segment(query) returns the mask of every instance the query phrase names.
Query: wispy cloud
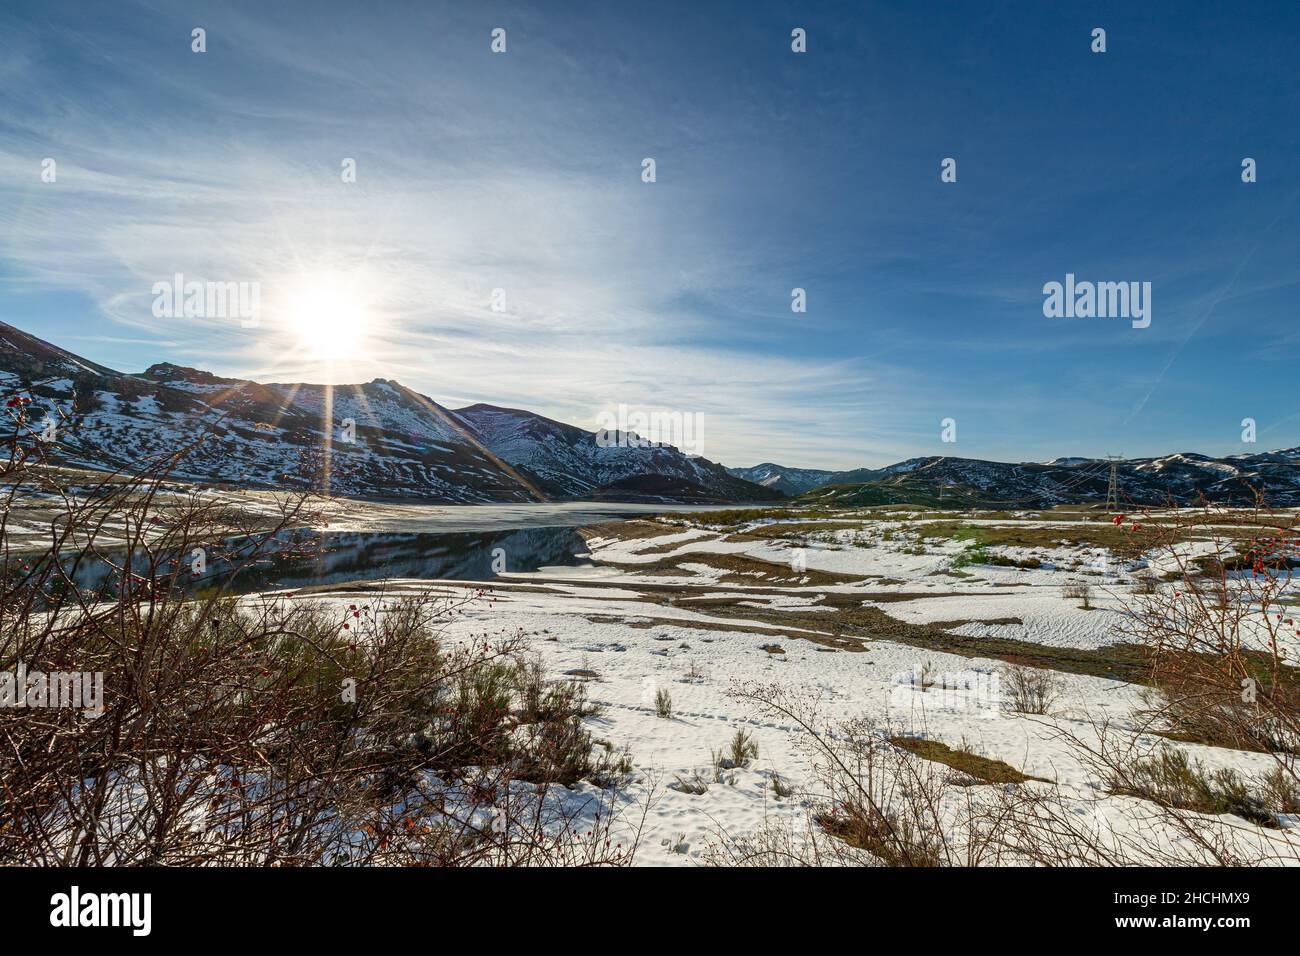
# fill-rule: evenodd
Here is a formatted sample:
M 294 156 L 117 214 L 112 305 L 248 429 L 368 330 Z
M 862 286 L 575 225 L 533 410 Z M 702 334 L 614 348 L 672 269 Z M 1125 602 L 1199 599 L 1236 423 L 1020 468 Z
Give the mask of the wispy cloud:
M 4 13 L 0 115 L 0 292 L 31 315 L 50 315 L 49 337 L 102 345 L 91 357 L 128 366 L 162 358 L 265 380 L 397 378 L 445 403 L 483 401 L 520 406 L 593 427 L 597 413 L 617 403 L 703 414 L 706 455 L 735 464 L 765 459 L 834 467 L 872 465 L 923 452 L 1016 456 L 1074 454 L 1137 422 L 1147 443 L 1167 434 L 1219 440 L 1155 390 L 1169 375 L 1185 386 L 1182 357 L 1203 359 L 1198 332 L 1208 315 L 1266 302 L 1262 341 L 1290 342 L 1276 306 L 1295 291 L 1297 267 L 1280 265 L 1279 241 L 1295 231 L 1293 202 L 1270 207 L 1271 226 L 1180 195 L 1187 185 L 1159 180 L 1158 211 L 1141 216 L 1123 199 L 1163 157 L 1076 142 L 1046 88 L 1021 83 L 1015 70 L 1050 68 L 981 55 L 956 27 L 935 24 L 926 44 L 899 44 L 911 14 L 883 22 L 878 36 L 842 10 L 833 23 L 810 20 L 819 56 L 795 63 L 783 49 L 786 12 L 759 4 L 721 30 L 718 10 L 683 9 L 671 25 L 593 7 L 584 17 L 521 3 L 487 10 L 424 3 L 369 10 L 346 4 L 143 4 L 75 5 L 74 25 L 53 35 L 34 17 Z M 1042 282 L 1093 269 L 1099 278 L 1156 280 L 1159 315 L 1141 338 L 1100 324 L 1047 322 L 1040 313 Z M 369 325 L 347 361 L 326 368 L 292 329 L 305 276 L 346 275 L 362 292 Z M 235 319 L 155 318 L 152 285 L 179 273 L 192 280 L 260 282 L 262 325 L 246 330 Z M 943 59 L 957 54 L 990 90 L 1023 90 L 1020 116 L 979 119 L 942 79 Z M 937 159 L 961 153 L 959 186 L 937 187 Z M 497 21 L 509 25 L 511 53 L 494 58 L 486 41 Z M 940 417 L 959 419 L 959 448 L 937 446 Z M 65 298 L 41 312 L 44 295 L 83 296 L 87 314 L 75 317 Z M 1260 250 L 1234 262 L 1222 252 L 1223 237 Z M 789 312 L 791 287 L 808 288 L 809 313 Z M 189 52 L 191 26 L 208 29 L 208 54 Z M 642 157 L 658 158 L 659 182 L 640 182 Z M 40 182 L 40 159 L 58 161 L 58 184 Z M 357 160 L 357 182 L 340 181 L 343 159 Z M 1141 110 L 1111 121 L 1142 125 Z

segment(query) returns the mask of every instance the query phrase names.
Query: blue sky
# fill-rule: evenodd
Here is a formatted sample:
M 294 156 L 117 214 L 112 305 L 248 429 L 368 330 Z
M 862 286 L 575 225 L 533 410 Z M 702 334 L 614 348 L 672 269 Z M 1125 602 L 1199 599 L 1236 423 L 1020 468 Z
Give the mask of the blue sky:
M 1251 2 L 1249 17 L 1221 3 L 444 3 L 75 3 L 11 0 L 0 11 L 0 317 L 93 359 L 132 372 L 161 359 L 266 381 L 397 379 L 451 406 L 480 401 L 524 407 L 590 428 L 613 405 L 700 415 L 703 454 L 731 465 L 768 460 L 809 467 L 876 466 L 923 453 L 1031 461 L 1066 455 L 1244 452 L 1300 445 L 1297 296 L 1300 291 L 1300 4 Z M 1070 273 L 1096 281 L 1151 281 L 1152 323 L 1043 317 L 1043 284 Z M 225 318 L 155 318 L 151 287 L 177 273 L 204 281 L 259 281 L 265 310 L 256 329 Z M 363 315 L 332 362 L 322 360 L 302 310 L 341 289 Z M 1258 445 L 1241 444 L 1242 418 L 1257 419 Z M 790 52 L 791 28 L 807 29 L 808 53 Z M 790 312 L 791 288 L 807 289 L 808 312 Z M 940 420 L 957 420 L 957 443 L 940 443 Z M 492 28 L 507 29 L 507 53 L 489 51 Z M 1258 161 L 1258 182 L 1241 183 L 1242 157 Z M 957 183 L 939 181 L 943 158 L 957 159 Z M 193 27 L 207 30 L 207 53 L 190 52 Z M 1107 30 L 1107 53 L 1091 53 L 1091 30 Z M 57 160 L 57 182 L 40 181 L 43 158 Z M 357 182 L 340 181 L 343 158 L 357 160 Z M 641 182 L 642 158 L 656 160 L 657 182 Z M 489 307 L 496 288 L 506 290 L 506 312 Z

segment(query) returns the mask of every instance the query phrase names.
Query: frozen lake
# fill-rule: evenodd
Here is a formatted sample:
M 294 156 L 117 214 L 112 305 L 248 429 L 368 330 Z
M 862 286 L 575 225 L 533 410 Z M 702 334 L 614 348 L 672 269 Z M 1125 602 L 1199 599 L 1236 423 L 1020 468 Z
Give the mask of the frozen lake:
M 577 502 L 526 504 L 447 505 L 366 502 L 349 500 L 337 502 L 342 508 L 330 518 L 330 531 L 405 533 L 455 533 L 488 532 L 544 528 L 575 528 L 607 521 L 650 514 L 701 512 L 715 510 L 730 510 L 745 505 L 704 505 Z
M 648 514 L 723 510 L 728 506 L 656 505 L 609 503 L 446 505 L 389 504 L 335 499 L 327 527 L 285 532 L 264 549 L 263 557 L 241 571 L 229 585 L 233 593 L 314 586 L 389 578 L 410 578 L 485 581 L 504 573 L 531 572 L 543 567 L 577 567 L 590 561 L 585 543 L 575 528 Z M 82 561 L 72 575 L 81 589 L 93 591 L 117 586 L 120 576 L 112 567 L 126 562 L 120 553 L 110 562 Z M 197 580 L 181 575 L 175 585 L 184 590 L 200 590 L 223 577 L 229 561 L 214 559 L 210 568 Z M 231 538 L 218 550 L 236 552 L 247 539 Z M 137 560 L 133 570 L 149 578 L 151 572 Z M 164 555 L 165 559 L 188 565 L 188 557 Z M 166 577 L 175 566 L 165 562 L 157 570 Z

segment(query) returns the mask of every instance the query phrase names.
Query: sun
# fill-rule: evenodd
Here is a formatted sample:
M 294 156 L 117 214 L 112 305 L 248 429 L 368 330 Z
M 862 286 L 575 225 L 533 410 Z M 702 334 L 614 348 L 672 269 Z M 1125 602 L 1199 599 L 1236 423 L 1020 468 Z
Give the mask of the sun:
M 366 355 L 368 340 L 373 331 L 369 300 L 363 280 L 359 276 L 322 272 L 303 276 L 286 303 L 286 328 L 295 339 L 298 352 L 302 357 L 327 362 L 354 361 Z

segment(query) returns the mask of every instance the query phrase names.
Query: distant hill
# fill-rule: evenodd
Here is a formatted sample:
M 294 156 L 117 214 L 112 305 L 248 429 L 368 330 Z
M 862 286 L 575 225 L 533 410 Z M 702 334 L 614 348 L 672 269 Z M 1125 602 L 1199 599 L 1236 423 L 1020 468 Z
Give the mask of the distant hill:
M 727 468 L 728 472 L 734 476 L 792 496 L 796 496 L 817 487 L 832 484 L 856 483 L 870 481 L 885 473 L 885 469 L 858 469 L 839 472 L 815 469 L 790 468 L 769 462 L 746 468 Z
M 823 485 L 803 493 L 798 501 L 825 505 L 850 506 L 902 503 L 952 507 L 1045 508 L 1060 504 L 1105 503 L 1107 496 L 1110 461 L 1102 459 L 1068 458 L 1046 463 L 1013 464 L 952 457 L 915 458 L 883 469 L 870 480 Z M 1300 506 L 1300 448 L 1216 458 L 1189 452 L 1119 462 L 1117 470 L 1119 501 L 1139 504 L 1190 503 L 1201 497 L 1214 502 L 1253 503 L 1256 488 L 1264 492 L 1271 505 Z

